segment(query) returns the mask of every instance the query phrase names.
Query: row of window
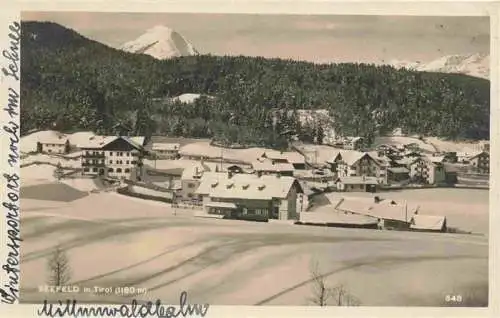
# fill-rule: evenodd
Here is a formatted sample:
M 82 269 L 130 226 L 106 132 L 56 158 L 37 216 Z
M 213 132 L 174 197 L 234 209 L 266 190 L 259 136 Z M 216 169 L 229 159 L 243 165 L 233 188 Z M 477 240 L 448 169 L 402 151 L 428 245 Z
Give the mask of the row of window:
M 48 144 L 43 144 L 43 146 L 50 147 L 63 147 L 66 145 L 62 144 L 56 144 L 46 143 Z
M 110 156 L 114 156 L 115 153 L 117 154 L 115 155 L 119 157 L 121 156 L 125 156 L 129 157 L 134 155 L 138 155 L 136 153 L 126 152 L 110 152 L 109 155 Z M 95 151 L 89 152 L 91 151 L 86 151 L 86 155 L 105 155 L 105 152 L 103 151 Z
M 88 160 L 84 163 L 89 164 L 104 164 L 105 162 L 104 158 L 103 160 L 92 160 L 90 161 Z M 127 160 L 126 159 L 125 164 L 129 165 L 130 164 L 136 164 L 136 161 L 131 161 Z M 116 160 L 116 163 L 114 164 L 123 164 L 123 160 Z M 113 164 L 113 160 L 109 160 L 109 164 Z
M 108 168 L 108 173 L 114 173 L 114 172 L 118 173 L 122 173 L 122 172 L 126 173 L 130 173 L 130 169 L 128 168 L 126 168 L 122 170 L 121 168 L 117 168 L 115 172 L 113 168 Z M 99 171 L 98 168 L 92 168 L 92 172 L 96 172 L 97 173 Z M 84 168 L 84 172 L 90 172 L 90 168 Z

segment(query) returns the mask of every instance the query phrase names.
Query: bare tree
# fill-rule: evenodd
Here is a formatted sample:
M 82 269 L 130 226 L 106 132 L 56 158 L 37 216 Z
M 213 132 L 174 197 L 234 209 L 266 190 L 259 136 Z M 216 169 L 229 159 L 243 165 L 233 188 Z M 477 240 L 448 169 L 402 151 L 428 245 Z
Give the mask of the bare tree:
M 328 287 L 326 280 L 326 275 L 320 272 L 318 261 L 311 262 L 310 270 L 313 287 L 313 295 L 310 300 L 311 300 L 313 304 L 320 306 L 329 306 L 329 300 L 333 306 L 359 306 L 361 303 L 359 299 L 349 293 L 347 289 L 341 283 L 335 287 Z
M 315 304 L 319 306 L 327 306 L 327 302 L 329 297 L 331 297 L 331 290 L 327 286 L 325 277 L 321 273 L 319 269 L 319 265 L 317 261 L 311 262 L 310 269 L 313 286 L 313 295 L 311 301 Z
M 331 289 L 332 298 L 334 299 L 336 307 L 337 306 L 359 306 L 361 302 L 357 298 L 350 294 L 344 286 L 344 285 L 341 284 Z
M 58 245 L 50 256 L 48 260 L 47 265 L 49 275 L 48 279 L 48 283 L 53 286 L 63 286 L 69 282 L 71 275 L 69 260 L 64 250 Z

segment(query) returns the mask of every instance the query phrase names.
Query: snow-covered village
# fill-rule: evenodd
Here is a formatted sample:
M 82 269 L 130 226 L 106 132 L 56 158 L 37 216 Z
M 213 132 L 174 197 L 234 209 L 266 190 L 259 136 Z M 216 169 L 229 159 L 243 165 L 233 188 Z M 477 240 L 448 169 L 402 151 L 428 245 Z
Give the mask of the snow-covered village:
M 23 231 L 21 301 L 34 304 L 58 295 L 41 292 L 40 286 L 128 287 L 131 294 L 83 292 L 71 295 L 81 302 L 125 303 L 129 298 L 177 302 L 179 293 L 186 289 L 192 302 L 220 305 L 353 306 L 488 306 L 488 256 L 490 164 L 489 118 L 489 57 L 484 48 L 416 59 L 400 55 L 382 57 L 385 61 L 331 64 L 283 55 L 273 57 L 235 51 L 224 55 L 197 45 L 194 31 L 179 32 L 185 19 L 171 15 L 144 18 L 144 27 L 120 43 L 85 34 L 85 25 L 62 23 L 77 13 L 29 13 L 23 19 L 23 57 L 24 112 L 21 116 L 22 227 Z M 473 18 L 434 18 L 443 25 L 476 25 L 478 32 L 490 32 Z M 199 24 L 214 22 L 213 28 L 223 28 L 230 16 L 202 17 Z M 299 17 L 297 22 L 322 25 L 339 17 Z M 241 17 L 241 29 L 251 29 L 270 18 L 260 17 L 252 23 Z M 417 17 L 398 17 L 410 31 Z M 329 295 L 318 293 L 318 285 L 329 285 Z M 384 19 L 372 22 L 386 31 Z M 449 295 L 460 295 L 460 301 L 450 301 Z M 81 13 L 89 21 L 94 18 L 91 13 Z M 53 267 L 54 260 L 65 265 Z

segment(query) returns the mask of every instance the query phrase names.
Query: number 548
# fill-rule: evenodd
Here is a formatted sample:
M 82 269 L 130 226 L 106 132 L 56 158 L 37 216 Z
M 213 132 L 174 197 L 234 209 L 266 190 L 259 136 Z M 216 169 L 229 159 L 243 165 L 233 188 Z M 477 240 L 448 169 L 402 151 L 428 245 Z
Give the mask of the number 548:
M 445 297 L 445 301 L 448 302 L 454 302 L 459 303 L 457 302 L 462 302 L 462 296 L 460 295 L 446 295 Z

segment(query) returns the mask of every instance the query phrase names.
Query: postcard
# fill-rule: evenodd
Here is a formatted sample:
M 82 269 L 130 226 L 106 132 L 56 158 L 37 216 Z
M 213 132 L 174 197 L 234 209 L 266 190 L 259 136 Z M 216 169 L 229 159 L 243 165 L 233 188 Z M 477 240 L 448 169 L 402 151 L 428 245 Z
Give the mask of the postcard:
M 499 197 L 495 193 L 497 112 L 498 31 L 492 31 L 499 10 L 431 14 L 389 10 L 340 9 L 340 2 L 328 12 L 274 10 L 228 10 L 178 9 L 149 5 L 141 12 L 106 5 L 106 10 L 80 4 L 75 10 L 27 5 L 3 20 L 1 68 L 2 124 L 2 278 L 0 289 L 3 303 L 34 309 L 37 316 L 211 317 L 224 308 L 245 316 L 245 310 L 286 310 L 273 315 L 327 315 L 342 309 L 342 315 L 380 313 L 392 309 L 410 315 L 410 310 L 438 310 L 445 315 L 481 315 L 493 311 L 493 208 Z

